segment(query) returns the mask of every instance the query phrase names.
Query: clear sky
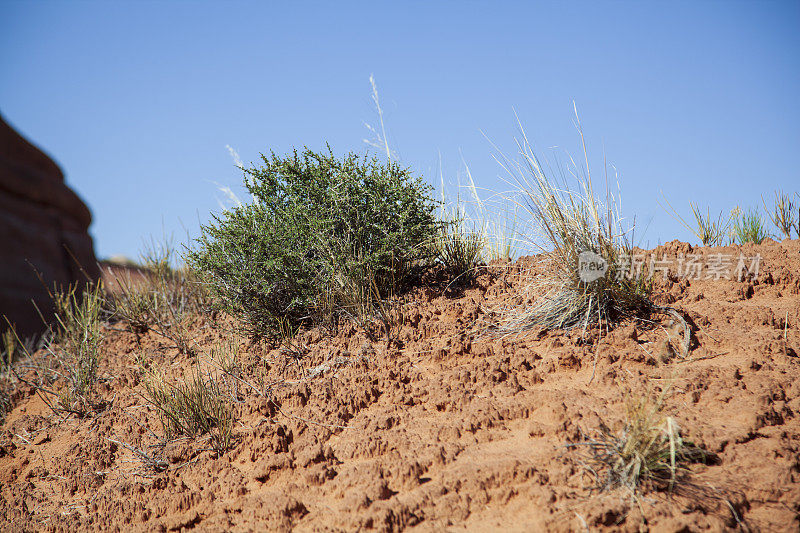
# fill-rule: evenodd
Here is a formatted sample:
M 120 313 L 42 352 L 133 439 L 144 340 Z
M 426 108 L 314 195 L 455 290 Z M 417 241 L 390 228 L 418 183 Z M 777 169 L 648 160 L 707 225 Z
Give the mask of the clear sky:
M 662 192 L 683 215 L 689 215 L 689 200 L 726 212 L 736 204 L 755 207 L 776 188 L 800 192 L 800 1 L 583 2 L 345 2 L 130 2 L 0 1 L 0 114 L 60 164 L 69 182 L 95 213 L 91 230 L 99 258 L 119 254 L 136 257 L 144 239 L 172 231 L 180 239 L 219 208 L 217 183 L 240 192 L 241 177 L 225 145 L 235 148 L 246 163 L 271 150 L 281 153 L 306 145 L 317 150 L 329 142 L 336 153 L 365 150 L 366 123 L 377 125 L 368 76 L 375 74 L 391 145 L 403 162 L 438 187 L 439 159 L 447 182 L 463 179 L 462 153 L 478 186 L 495 192 L 507 189 L 484 133 L 508 155 L 514 155 L 515 111 L 539 151 L 579 152 L 579 140 L 572 122 L 575 100 L 587 138 L 591 165 L 600 173 L 604 154 L 619 172 L 625 215 L 635 215 L 642 244 L 693 238 L 658 204 Z

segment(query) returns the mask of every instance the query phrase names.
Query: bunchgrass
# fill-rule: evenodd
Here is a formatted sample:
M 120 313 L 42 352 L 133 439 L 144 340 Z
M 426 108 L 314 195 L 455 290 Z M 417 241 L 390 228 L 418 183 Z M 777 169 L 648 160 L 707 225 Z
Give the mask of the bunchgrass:
M 10 325 L 7 330 L 6 328 L 0 336 L 0 371 L 4 371 L 9 367 L 10 367 L 14 360 L 14 356 L 17 348 L 17 335 Z
M 741 211 L 737 206 L 732 213 L 732 233 L 733 241 L 739 244 L 752 243 L 760 245 L 762 241 L 770 236 L 765 227 L 764 221 L 757 210 L 753 210 Z
M 234 421 L 234 414 L 231 400 L 215 375 L 202 372 L 199 368 L 190 372 L 186 379 L 175 383 L 168 382 L 158 370 L 150 370 L 145 379 L 145 398 L 158 412 L 166 439 L 172 439 L 180 436 L 197 437 L 206 434 L 210 435 L 212 449 L 219 455 L 230 447 Z
M 16 378 L 26 382 L 45 394 L 44 400 L 53 411 L 74 413 L 83 416 L 103 405 L 96 397 L 94 386 L 98 379 L 100 359 L 100 348 L 103 340 L 102 323 L 104 297 L 102 282 L 82 287 L 72 286 L 65 290 L 50 293 L 55 309 L 53 325 L 42 341 L 46 352 L 42 364 L 34 366 L 37 376 L 37 382 L 31 382 L 15 373 Z M 32 358 L 33 346 L 29 347 L 16 336 L 16 345 L 28 358 Z M 58 380 L 62 382 L 57 391 L 43 385 Z M 55 397 L 56 403 L 51 402 L 47 397 Z
M 239 357 L 240 357 L 240 350 L 242 339 L 234 337 L 214 344 L 210 349 L 209 354 L 211 361 L 222 371 L 227 374 L 238 376 L 241 372 Z
M 586 160 L 585 178 L 575 171 L 576 186 L 571 186 L 563 175 L 558 179 L 546 172 L 521 127 L 522 139 L 517 141 L 521 162 L 503 158 L 497 158 L 516 182 L 520 205 L 540 231 L 540 239 L 532 238 L 532 244 L 545 254 L 544 275 L 537 277 L 531 288 L 538 297 L 530 308 L 512 311 L 500 326 L 503 333 L 515 333 L 536 326 L 552 329 L 583 328 L 604 321 L 608 326 L 625 317 L 647 315 L 655 308 L 650 299 L 651 285 L 647 277 L 640 273 L 635 273 L 626 266 L 634 254 L 628 233 L 622 228 L 618 198 L 607 192 L 605 203 L 598 200 L 593 188 L 584 142 L 583 147 Z M 584 252 L 592 252 L 608 265 L 604 276 L 587 282 L 579 275 L 579 260 Z
M 663 413 L 664 393 L 655 397 L 649 392 L 637 397 L 629 396 L 625 403 L 625 423 L 621 431 L 613 432 L 603 424 L 590 439 L 570 445 L 588 451 L 582 461 L 588 472 L 593 474 L 597 482 L 595 489 L 608 490 L 619 487 L 627 488 L 635 493 L 645 488 L 645 483 L 651 483 L 657 489 L 672 489 L 686 471 L 687 464 L 706 458 L 707 454 L 682 437 L 680 429 L 675 419 Z
M 717 246 L 722 244 L 726 233 L 727 223 L 723 222 L 723 217 L 721 212 L 715 221 L 710 214 L 710 207 L 704 215 L 696 204 L 690 202 L 691 209 L 696 222 L 696 228 L 694 232 L 704 246 Z
M 492 193 L 487 198 L 482 198 L 468 165 L 462 156 L 467 183 L 463 185 L 458 174 L 456 198 L 454 204 L 447 201 L 444 177 L 440 167 L 442 203 L 440 218 L 447 223 L 458 222 L 453 229 L 465 236 L 469 235 L 472 241 L 481 241 L 483 245 L 479 255 L 482 262 L 487 263 L 494 261 L 511 261 L 519 255 L 519 248 L 523 241 L 517 233 L 519 205 L 515 201 L 510 201 L 502 194 Z M 468 193 L 462 196 L 462 191 Z
M 791 238 L 792 230 L 796 229 L 795 218 L 798 214 L 798 210 L 790 196 L 780 191 L 776 191 L 774 204 L 770 210 L 762 196 L 762 202 L 767 213 L 770 219 L 777 228 L 781 231 L 785 238 Z M 797 229 L 798 234 L 800 237 L 800 229 Z M 800 224 L 800 219 L 797 223 Z
M 453 282 L 465 284 L 473 280 L 482 261 L 482 254 L 486 245 L 486 238 L 481 228 L 472 228 L 457 205 L 456 208 L 444 214 L 441 227 L 435 242 L 438 261 L 443 265 Z
M 178 258 L 170 238 L 157 243 L 152 239 L 141 255 L 141 268 L 133 275 L 129 272 L 115 275 L 116 289 L 108 298 L 112 312 L 116 317 L 125 321 L 128 327 L 138 338 L 150 329 L 174 343 L 181 353 L 190 353 L 194 351 L 186 322 L 193 315 L 202 313 L 210 306 L 208 291 L 190 268 L 184 265 L 176 265 Z
M 700 241 L 703 246 L 719 246 L 723 245 L 725 238 L 728 234 L 728 229 L 732 219 L 730 216 L 726 221 L 721 212 L 715 220 L 711 215 L 710 208 L 707 208 L 705 214 L 697 204 L 690 202 L 690 206 L 694 220 L 694 225 L 688 222 L 665 200 L 668 207 L 667 212 L 683 225 L 687 229 Z
M 9 370 L 3 369 L 0 373 L 0 423 L 2 423 L 7 413 L 11 411 L 12 407 L 12 402 L 11 398 L 12 392 L 12 388 Z
M 98 283 L 92 287 L 88 287 L 79 294 L 75 287 L 63 292 L 59 292 L 54 295 L 56 326 L 54 341 L 56 345 L 48 348 L 61 363 L 67 379 L 68 388 L 62 391 L 59 401 L 64 410 L 82 410 L 87 401 L 93 385 L 97 381 L 100 358 L 100 348 L 103 338 L 101 322 L 100 318 L 103 310 L 103 297 L 102 284 Z

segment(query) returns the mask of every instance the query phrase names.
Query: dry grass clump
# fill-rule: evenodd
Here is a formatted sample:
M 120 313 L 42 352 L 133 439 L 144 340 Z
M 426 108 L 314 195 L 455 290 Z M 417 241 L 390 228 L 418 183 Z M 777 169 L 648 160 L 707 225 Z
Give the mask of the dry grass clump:
M 13 363 L 17 342 L 16 335 L 12 328 L 10 327 L 0 335 L 0 371 L 6 370 Z
M 11 408 L 11 395 L 12 391 L 10 375 L 10 369 L 14 359 L 14 355 L 17 344 L 16 334 L 10 326 L 0 337 L 0 423 Z
M 689 463 L 706 459 L 707 453 L 682 438 L 680 429 L 675 419 L 663 413 L 664 393 L 653 399 L 651 394 L 627 398 L 625 424 L 621 432 L 613 432 L 603 424 L 593 439 L 571 445 L 571 447 L 584 447 L 588 452 L 581 461 L 584 467 L 597 481 L 595 488 L 601 490 L 623 487 L 635 492 L 641 490 L 647 482 L 658 489 L 672 489 Z
M 693 202 L 689 203 L 695 222 L 694 226 L 681 217 L 678 213 L 667 201 L 668 209 L 665 207 L 669 214 L 699 239 L 703 246 L 719 246 L 723 245 L 732 219 L 732 215 L 725 221 L 721 211 L 716 220 L 711 217 L 710 208 L 707 208 L 705 215 L 698 205 Z
M 769 209 L 762 197 L 762 202 L 767 213 L 770 219 L 777 228 L 781 231 L 785 238 L 791 238 L 792 229 L 800 236 L 800 209 L 792 201 L 790 196 L 780 191 L 775 191 L 775 202 L 773 208 Z M 795 219 L 796 215 L 799 218 Z
M 527 212 L 533 223 L 541 229 L 541 238 L 533 244 L 547 254 L 546 275 L 538 279 L 531 288 L 540 295 L 532 307 L 521 312 L 515 310 L 500 328 L 504 333 L 514 333 L 535 326 L 556 329 L 584 328 L 601 321 L 611 325 L 624 317 L 645 315 L 656 309 L 650 300 L 651 284 L 643 274 L 627 268 L 633 250 L 626 231 L 622 229 L 618 200 L 608 193 L 604 204 L 597 199 L 588 170 L 588 155 L 585 178 L 576 176 L 578 188 L 570 187 L 565 177 L 557 180 L 546 174 L 523 131 L 523 140 L 517 142 L 522 162 L 513 162 L 507 159 L 500 162 L 516 180 L 521 197 L 520 204 Z M 592 281 L 584 281 L 579 274 L 579 260 L 587 251 L 599 256 L 608 267 L 604 276 Z
M 46 346 L 46 351 L 57 362 L 53 370 L 67 382 L 57 394 L 57 409 L 82 415 L 100 405 L 93 397 L 93 387 L 98 378 L 98 373 L 100 358 L 100 348 L 103 338 L 101 319 L 103 311 L 103 284 L 99 283 L 85 288 L 79 295 L 76 286 L 62 292 L 57 292 L 52 295 L 55 306 L 55 326 L 52 339 Z
M 11 397 L 12 393 L 12 385 L 10 379 L 9 373 L 6 369 L 0 370 L 0 424 L 3 421 L 7 413 L 11 411 L 12 405 Z
M 166 438 L 171 439 L 182 435 L 193 437 L 209 434 L 211 439 L 211 448 L 220 455 L 230 447 L 234 420 L 233 406 L 228 395 L 215 375 L 196 369 L 185 380 L 175 383 L 168 382 L 158 370 L 150 370 L 145 380 L 145 399 L 157 409 Z
M 193 352 L 186 321 L 193 314 L 201 313 L 209 307 L 209 297 L 206 288 L 198 279 L 192 270 L 185 266 L 174 266 L 176 255 L 171 241 L 167 240 L 161 243 L 152 242 L 141 255 L 142 267 L 135 276 L 128 273 L 115 276 L 118 288 L 108 298 L 113 315 L 126 322 L 129 330 L 136 334 L 138 339 L 140 335 L 150 330 L 173 342 L 182 353 L 189 353 Z
M 469 228 L 468 222 L 457 206 L 452 212 L 445 215 L 435 242 L 436 251 L 439 262 L 443 265 L 454 282 L 463 283 L 468 283 L 474 279 L 477 269 L 482 262 L 482 255 L 487 244 L 486 236 L 482 231 Z
M 696 227 L 693 231 L 704 246 L 715 246 L 722 245 L 729 222 L 723 222 L 723 216 L 721 212 L 715 221 L 710 214 L 710 207 L 704 215 L 697 205 L 690 201 L 690 205 L 696 222 Z

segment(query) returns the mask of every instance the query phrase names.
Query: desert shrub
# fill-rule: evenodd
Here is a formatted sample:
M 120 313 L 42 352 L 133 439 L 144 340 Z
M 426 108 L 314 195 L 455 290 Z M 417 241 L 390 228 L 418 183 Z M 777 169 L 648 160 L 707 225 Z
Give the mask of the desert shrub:
M 797 207 L 788 195 L 780 191 L 775 191 L 775 202 L 772 209 L 768 208 L 762 197 L 762 202 L 770 219 L 777 228 L 781 231 L 785 238 L 791 238 L 791 233 L 795 226 L 795 216 L 799 214 L 797 212 Z M 798 228 L 800 228 L 800 220 L 798 220 Z M 798 229 L 798 234 L 800 237 L 800 229 Z
M 251 334 L 274 336 L 282 319 L 295 324 L 335 308 L 346 300 L 341 293 L 362 292 L 380 298 L 400 291 L 417 278 L 421 269 L 433 259 L 430 243 L 436 235 L 435 202 L 430 198 L 428 186 L 395 163 L 382 164 L 377 160 L 350 154 L 338 160 L 328 148 L 328 153 L 316 153 L 308 149 L 285 156 L 262 156 L 262 164 L 245 170 L 245 184 L 255 203 L 234 208 L 213 217 L 213 222 L 203 227 L 195 249 L 187 253 L 187 259 L 209 285 L 219 308 L 242 320 Z
M 749 243 L 759 244 L 769 236 L 765 228 L 764 220 L 756 210 L 749 210 L 742 212 L 737 206 L 732 213 L 732 240 L 740 244 Z
M 212 447 L 219 455 L 230 447 L 234 420 L 232 403 L 216 376 L 204 373 L 197 368 L 187 379 L 173 384 L 166 381 L 162 374 L 156 370 L 150 370 L 145 380 L 145 398 L 158 412 L 166 438 L 170 439 L 183 435 L 194 437 L 206 434 L 210 434 Z

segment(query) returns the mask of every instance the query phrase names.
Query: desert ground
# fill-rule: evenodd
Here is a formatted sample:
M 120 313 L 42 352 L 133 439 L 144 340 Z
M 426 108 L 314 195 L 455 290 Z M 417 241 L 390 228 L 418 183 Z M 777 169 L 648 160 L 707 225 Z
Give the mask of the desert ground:
M 44 349 L 19 364 L 10 395 L 11 408 L 0 427 L 0 531 L 400 531 L 798 531 L 800 521 L 800 240 L 765 240 L 763 244 L 706 248 L 673 241 L 646 253 L 656 255 L 701 254 L 761 255 L 760 270 L 756 279 L 690 279 L 655 276 L 655 303 L 676 308 L 692 330 L 690 349 L 684 354 L 669 315 L 627 320 L 609 331 L 530 330 L 502 336 L 492 326 L 500 315 L 523 308 L 538 296 L 524 291 L 536 273 L 537 256 L 488 266 L 467 286 L 449 286 L 434 279 L 412 291 L 391 313 L 396 323 L 391 336 L 369 335 L 354 322 L 331 333 L 320 327 L 304 330 L 282 346 L 240 337 L 223 316 L 196 316 L 188 330 L 195 349 L 182 354 L 171 341 L 152 330 L 138 334 L 113 319 L 104 325 L 95 409 L 80 415 L 51 408 L 55 397 L 35 384 L 37 369 L 47 364 Z M 644 482 L 637 490 L 603 485 L 603 464 L 593 462 L 588 446 L 600 433 L 619 434 L 626 422 L 626 406 L 637 397 L 662 397 L 664 415 L 677 422 L 682 437 L 704 452 L 680 468 L 674 483 Z M 168 379 L 187 379 L 198 366 L 214 371 L 208 356 L 213 347 L 233 339 L 239 354 L 218 378 L 228 392 L 235 416 L 229 444 L 222 453 L 213 446 L 213 434 L 166 439 L 158 410 L 146 398 L 144 367 L 159 367 Z M 58 393 L 58 378 L 44 388 Z

